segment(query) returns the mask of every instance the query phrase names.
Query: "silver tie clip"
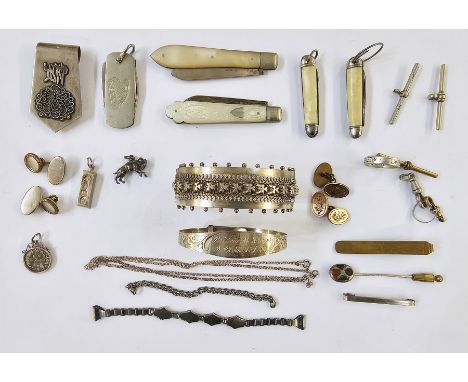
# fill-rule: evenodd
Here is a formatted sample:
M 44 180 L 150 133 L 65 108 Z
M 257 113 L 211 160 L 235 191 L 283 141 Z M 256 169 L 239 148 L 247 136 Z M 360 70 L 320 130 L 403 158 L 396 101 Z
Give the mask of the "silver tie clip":
M 438 93 L 434 93 L 429 95 L 427 99 L 435 101 L 437 102 L 436 128 L 436 130 L 442 129 L 443 125 L 443 113 L 444 109 L 443 105 L 446 100 L 446 95 L 445 91 L 446 85 L 446 65 L 442 64 L 440 69 L 439 88 Z
M 420 63 L 416 63 L 413 67 L 408 79 L 407 80 L 403 90 L 398 89 L 394 89 L 393 92 L 399 95 L 399 99 L 394 111 L 392 115 L 389 124 L 394 125 L 399 116 L 402 108 L 410 94 L 410 91 L 412 87 L 418 71 L 420 67 Z
M 103 65 L 102 78 L 102 83 L 106 122 L 110 126 L 116 128 L 126 128 L 132 126 L 134 123 L 137 98 L 137 87 L 136 60 L 132 55 L 135 50 L 134 44 L 129 44 L 123 52 L 114 52 L 109 54 L 106 61 Z
M 304 116 L 305 130 L 308 137 L 314 137 L 318 134 L 319 122 L 319 112 L 318 73 L 316 65 L 316 59 L 318 55 L 318 50 L 313 50 L 310 54 L 302 57 L 301 62 L 301 70 L 302 88 L 303 102 Z
M 367 47 L 348 60 L 346 71 L 347 101 L 347 109 L 349 132 L 350 136 L 355 139 L 360 137 L 365 123 L 366 84 L 364 68 L 364 63 L 378 54 L 382 49 L 384 45 L 380 41 Z M 378 47 L 375 52 L 365 59 L 361 58 L 370 51 L 373 47 Z
M 280 107 L 269 106 L 267 101 L 261 101 L 231 98 L 203 96 L 194 96 L 182 101 L 177 101 L 166 107 L 166 116 L 177 123 L 198 124 L 233 123 L 250 123 L 277 122 L 281 121 L 282 111 Z
M 36 47 L 36 53 L 30 107 L 30 111 L 38 117 L 44 122 L 55 132 L 59 131 L 81 117 L 82 111 L 80 83 L 79 63 L 80 59 L 80 47 L 78 46 L 42 43 L 38 43 Z
M 410 306 L 415 306 L 415 300 L 411 299 L 406 299 L 384 298 L 373 297 L 359 296 L 354 294 L 348 293 L 343 293 L 343 298 L 345 301 L 358 302 L 368 303 L 385 304 L 391 305 Z
M 184 80 L 200 80 L 241 77 L 256 76 L 264 74 L 264 70 L 274 70 L 277 68 L 278 58 L 276 53 L 265 52 L 243 51 L 219 49 L 180 45 L 168 45 L 159 48 L 152 53 L 151 57 L 155 62 L 164 67 L 172 69 L 172 75 L 177 78 Z

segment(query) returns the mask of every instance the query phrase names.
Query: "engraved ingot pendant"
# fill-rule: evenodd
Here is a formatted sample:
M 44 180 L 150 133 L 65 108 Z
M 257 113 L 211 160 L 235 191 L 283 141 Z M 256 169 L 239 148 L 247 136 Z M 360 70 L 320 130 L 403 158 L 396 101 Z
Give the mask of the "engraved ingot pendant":
M 108 55 L 106 62 L 103 66 L 102 79 L 106 121 L 109 126 L 116 128 L 126 128 L 134 125 L 135 114 L 135 110 L 137 99 L 137 85 L 136 60 L 132 55 L 135 50 L 135 46 L 131 44 L 122 52 L 113 52 Z
M 89 156 L 87 159 L 88 170 L 83 170 L 83 172 L 80 184 L 80 188 L 77 200 L 77 206 L 91 208 L 94 190 L 97 175 L 94 169 L 94 161 Z
M 260 209 L 264 214 L 268 210 L 286 212 L 292 211 L 296 195 L 298 194 L 294 168 L 286 168 L 282 165 L 278 170 L 272 165 L 267 168 L 261 168 L 258 164 L 253 168 L 248 168 L 245 163 L 240 167 L 232 167 L 229 162 L 226 167 L 220 167 L 215 163 L 211 166 L 206 166 L 201 162 L 199 167 L 190 162 L 189 167 L 182 163 L 177 170 L 173 186 L 177 207 L 184 209 L 189 206 L 192 211 L 195 207 L 202 207 L 206 211 L 210 208 L 219 208 L 220 212 L 225 208 L 234 209 L 235 213 L 242 209 L 247 209 L 252 213 L 254 209 Z
M 27 247 L 23 252 L 23 259 L 25 267 L 30 271 L 34 273 L 39 273 L 47 271 L 51 267 L 52 263 L 52 256 L 48 248 L 42 243 L 41 238 L 41 234 L 37 232 L 33 237 Z
M 42 120 L 55 132 L 59 131 L 81 117 L 82 110 L 79 71 L 80 47 L 76 46 L 55 44 L 37 43 L 31 98 L 30 111 Z

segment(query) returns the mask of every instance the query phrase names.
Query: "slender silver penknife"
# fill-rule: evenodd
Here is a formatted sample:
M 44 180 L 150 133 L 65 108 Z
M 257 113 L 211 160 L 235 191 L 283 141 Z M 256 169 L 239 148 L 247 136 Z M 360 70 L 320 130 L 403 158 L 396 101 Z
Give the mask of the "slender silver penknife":
M 277 68 L 278 58 L 276 53 L 248 51 L 230 50 L 210 48 L 180 45 L 168 45 L 159 48 L 152 53 L 151 57 L 155 62 L 164 67 L 172 69 L 172 75 L 177 78 L 184 80 L 199 80 L 256 76 L 264 74 L 264 70 L 273 70 Z
M 282 111 L 280 107 L 273 106 L 269 106 L 268 102 L 233 98 L 202 96 L 194 96 L 182 101 L 177 101 L 166 107 L 166 116 L 177 123 L 198 124 L 233 123 L 252 123 L 275 122 L 281 121 Z

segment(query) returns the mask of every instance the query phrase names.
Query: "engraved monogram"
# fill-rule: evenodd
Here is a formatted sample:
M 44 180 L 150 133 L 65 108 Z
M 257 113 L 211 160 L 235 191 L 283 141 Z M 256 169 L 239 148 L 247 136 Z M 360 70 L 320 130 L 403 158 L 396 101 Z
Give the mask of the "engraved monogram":
M 63 121 L 67 119 L 71 119 L 71 117 L 75 111 L 75 105 L 76 103 L 74 95 L 64 87 L 66 77 L 69 72 L 69 68 L 64 63 L 51 63 L 43 62 L 43 69 L 45 73 L 44 83 L 50 83 L 49 85 L 41 89 L 37 94 L 35 98 L 35 107 L 39 116 L 39 117 Z
M 328 211 L 328 203 L 327 198 L 324 193 L 320 192 L 318 192 L 313 195 L 312 200 L 312 212 L 316 215 L 320 217 L 324 216 Z
M 121 106 L 127 99 L 129 94 L 130 82 L 128 79 L 120 79 L 116 77 L 111 77 L 107 82 L 107 86 L 109 93 L 109 97 L 110 105 L 116 108 Z

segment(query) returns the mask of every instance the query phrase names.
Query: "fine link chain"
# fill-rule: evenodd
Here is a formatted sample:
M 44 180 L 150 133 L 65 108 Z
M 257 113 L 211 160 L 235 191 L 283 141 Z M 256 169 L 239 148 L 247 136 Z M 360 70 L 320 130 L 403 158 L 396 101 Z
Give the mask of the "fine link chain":
M 245 319 L 239 316 L 223 317 L 214 313 L 206 314 L 201 314 L 190 311 L 177 312 L 171 311 L 165 308 L 120 308 L 106 309 L 96 305 L 93 307 L 95 321 L 108 317 L 125 316 L 154 316 L 162 320 L 171 319 L 179 319 L 188 323 L 199 322 L 203 322 L 211 326 L 222 324 L 229 326 L 234 329 L 245 327 L 268 326 L 284 326 L 295 327 L 302 330 L 305 330 L 305 316 L 301 314 L 293 319 L 283 318 L 271 318 Z
M 220 288 L 203 286 L 192 291 L 184 291 L 168 285 L 156 282 L 145 280 L 129 283 L 126 287 L 131 293 L 136 294 L 138 288 L 147 287 L 158 289 L 172 294 L 175 296 L 190 298 L 196 297 L 204 293 L 213 294 L 228 295 L 245 297 L 255 301 L 267 301 L 270 303 L 270 307 L 273 308 L 276 306 L 276 301 L 273 296 L 266 294 L 257 294 L 249 291 L 227 288 Z
M 206 281 L 257 281 L 301 283 L 304 282 L 308 288 L 313 285 L 313 279 L 318 276 L 318 271 L 309 269 L 311 264 L 309 260 L 295 261 L 255 261 L 239 259 L 235 260 L 212 260 L 187 263 L 171 259 L 122 256 L 99 256 L 91 259 L 89 263 L 85 266 L 85 269 L 92 270 L 100 266 L 105 266 L 129 270 L 137 272 L 150 273 L 173 278 Z M 219 266 L 279 271 L 304 273 L 297 277 L 293 276 L 277 275 L 260 275 L 205 273 L 201 273 L 181 271 L 170 271 L 157 269 L 135 265 L 130 263 L 136 263 L 160 266 L 174 266 L 186 269 L 190 269 L 199 266 Z M 291 267 L 283 266 L 290 265 Z

